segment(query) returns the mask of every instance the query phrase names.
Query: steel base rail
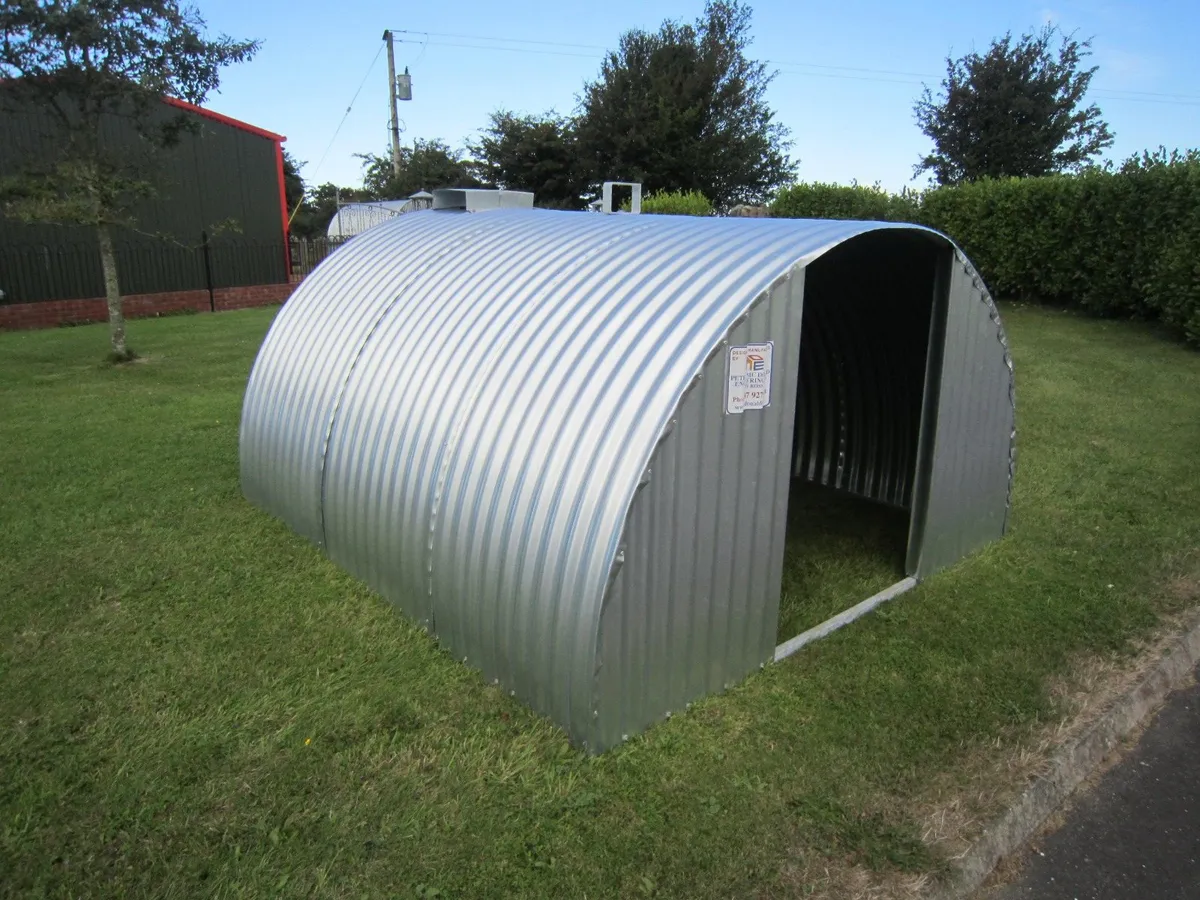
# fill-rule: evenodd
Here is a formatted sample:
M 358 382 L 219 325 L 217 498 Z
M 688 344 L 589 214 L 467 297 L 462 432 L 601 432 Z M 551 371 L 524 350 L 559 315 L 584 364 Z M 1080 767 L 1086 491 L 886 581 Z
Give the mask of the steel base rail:
M 816 626 L 784 642 L 776 647 L 773 661 L 778 662 L 793 654 L 806 645 L 824 637 L 875 609 L 875 608 L 915 587 L 918 583 L 916 578 L 911 576 L 903 579 Z

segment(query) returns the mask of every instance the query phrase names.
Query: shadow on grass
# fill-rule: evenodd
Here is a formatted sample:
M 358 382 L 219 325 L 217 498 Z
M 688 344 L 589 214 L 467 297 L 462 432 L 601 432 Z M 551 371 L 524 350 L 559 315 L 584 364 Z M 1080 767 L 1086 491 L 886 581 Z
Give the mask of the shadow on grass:
M 801 480 L 793 480 L 790 491 L 786 545 L 781 594 L 778 636 L 780 643 L 821 622 L 903 578 L 909 513 Z

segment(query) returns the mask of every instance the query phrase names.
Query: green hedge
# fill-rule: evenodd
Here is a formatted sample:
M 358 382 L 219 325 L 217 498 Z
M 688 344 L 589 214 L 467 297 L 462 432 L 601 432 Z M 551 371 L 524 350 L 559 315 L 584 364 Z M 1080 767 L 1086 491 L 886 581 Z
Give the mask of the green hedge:
M 904 191 L 900 194 L 891 194 L 878 185 L 863 186 L 856 183 L 849 186 L 823 183 L 801 183 L 782 190 L 771 205 L 771 215 L 781 217 L 839 219 L 855 219 L 881 221 L 916 221 L 919 215 L 920 195 L 914 192 Z
M 994 294 L 1080 307 L 1096 315 L 1158 318 L 1200 346 L 1200 152 L 1166 154 L 1162 151 L 1131 159 L 1118 169 L 1023 179 L 988 180 L 914 194 L 891 195 L 874 186 L 797 185 L 782 191 L 771 208 L 774 215 L 912 221 L 930 226 L 952 237 L 978 266 Z

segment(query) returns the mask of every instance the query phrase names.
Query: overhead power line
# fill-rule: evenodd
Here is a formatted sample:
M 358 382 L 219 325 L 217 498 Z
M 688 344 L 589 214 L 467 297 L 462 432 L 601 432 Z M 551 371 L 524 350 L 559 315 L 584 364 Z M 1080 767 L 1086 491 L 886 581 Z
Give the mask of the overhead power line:
M 394 33 L 420 37 L 424 40 L 399 39 L 404 43 L 478 50 L 493 50 L 527 54 L 596 59 L 603 59 L 610 49 L 599 45 L 508 37 L 395 29 Z M 766 59 L 763 64 L 777 67 L 781 75 L 899 84 L 921 85 L 930 80 L 938 81 L 945 75 L 876 68 Z M 1200 94 L 1141 91 L 1098 86 L 1089 91 L 1098 99 L 1190 106 L 1200 105 Z M 596 52 L 584 53 L 579 50 L 590 50 Z
M 327 157 L 340 131 L 352 110 L 353 106 L 371 74 L 384 48 L 384 44 L 381 44 L 350 101 L 347 108 L 328 143 L 310 178 L 314 178 Z

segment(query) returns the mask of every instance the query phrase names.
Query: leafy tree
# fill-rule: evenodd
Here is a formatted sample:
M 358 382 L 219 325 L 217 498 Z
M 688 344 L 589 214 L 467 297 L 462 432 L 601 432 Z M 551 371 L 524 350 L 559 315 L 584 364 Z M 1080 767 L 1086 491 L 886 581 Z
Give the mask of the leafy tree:
M 536 205 L 555 208 L 579 209 L 586 205 L 583 196 L 590 188 L 590 179 L 580 155 L 573 121 L 552 111 L 540 117 L 518 115 L 501 110 L 491 113 L 489 126 L 481 132 L 477 143 L 468 147 L 476 162 L 476 171 L 482 181 L 503 188 L 534 191 Z
M 36 106 L 52 113 L 56 128 L 20 172 L 6 173 L 0 186 L 5 212 L 25 221 L 89 226 L 95 230 L 106 289 L 112 358 L 119 361 L 133 357 L 127 346 L 113 236 L 115 228 L 136 226 L 134 210 L 138 202 L 155 193 L 155 172 L 162 153 L 177 142 L 194 120 L 187 113 L 167 111 L 160 98 L 167 94 L 199 105 L 217 85 L 222 67 L 252 59 L 259 42 L 205 37 L 205 23 L 197 11 L 174 0 L 6 0 L 0 7 L 0 73 L 6 98 L 17 110 Z M 136 146 L 106 144 L 105 131 L 117 117 L 130 123 L 139 138 Z
M 399 178 L 394 174 L 390 149 L 385 155 L 359 154 L 364 166 L 364 187 L 372 199 L 385 200 L 405 198 L 418 191 L 444 187 L 465 187 L 478 186 L 479 182 L 473 175 L 471 162 L 459 151 L 453 150 L 442 140 L 418 140 L 410 147 L 400 147 L 401 162 Z
M 306 188 L 300 170 L 306 163 L 295 159 L 285 148 L 283 154 L 283 159 L 285 194 L 289 214 L 296 210 L 305 197 Z
M 937 98 L 927 86 L 913 108 L 919 128 L 934 142 L 934 150 L 915 167 L 915 175 L 931 170 L 939 185 L 953 184 L 985 178 L 1034 176 L 1079 169 L 1115 140 L 1097 105 L 1083 106 L 1083 98 L 1098 67 L 1082 68 L 1082 61 L 1090 55 L 1090 41 L 1080 41 L 1050 26 L 1014 41 L 1010 32 L 994 42 L 985 54 L 972 53 L 955 60 L 947 57 L 947 71 Z M 1062 37 L 1056 53 L 1052 46 L 1056 36 Z
M 773 77 L 762 64 L 746 58 L 752 10 L 738 0 L 710 0 L 694 25 L 666 20 L 656 34 L 635 30 L 623 34 L 617 51 L 608 53 L 597 80 L 584 86 L 577 135 L 582 153 L 599 178 L 641 181 L 648 192 L 699 190 L 720 209 L 735 203 L 762 201 L 793 177 L 794 165 L 788 158 L 788 133 L 765 102 L 765 92 Z

